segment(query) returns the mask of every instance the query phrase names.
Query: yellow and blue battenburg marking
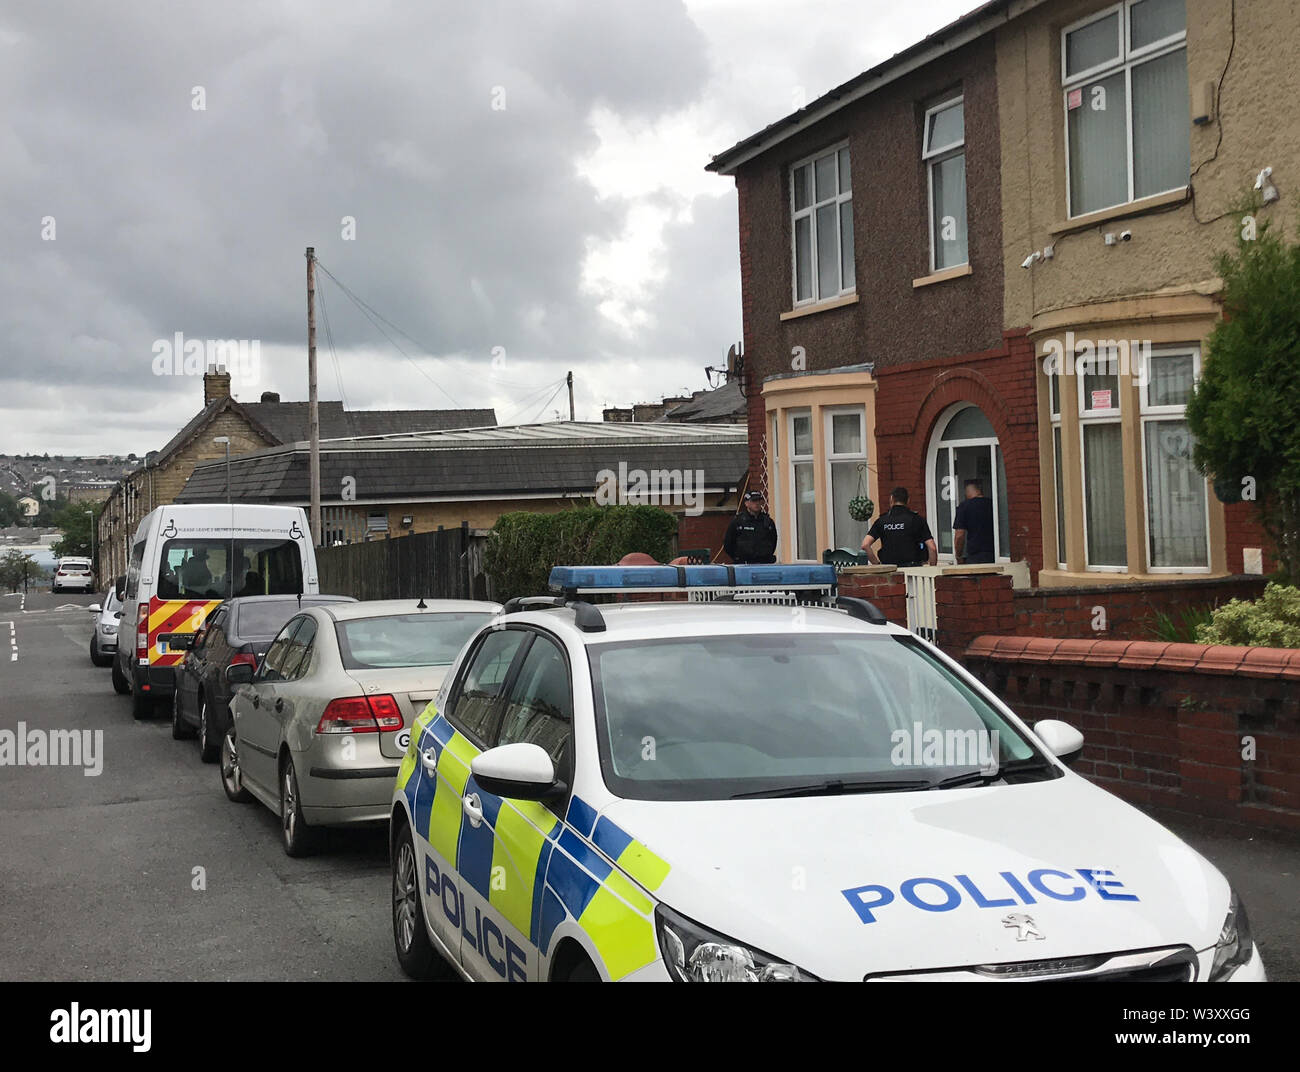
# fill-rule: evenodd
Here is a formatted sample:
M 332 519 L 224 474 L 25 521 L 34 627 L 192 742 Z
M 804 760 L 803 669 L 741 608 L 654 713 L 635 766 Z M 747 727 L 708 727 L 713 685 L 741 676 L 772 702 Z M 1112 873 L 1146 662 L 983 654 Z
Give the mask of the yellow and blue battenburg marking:
M 556 928 L 570 916 L 593 942 L 611 979 L 619 979 L 658 958 L 651 897 L 670 871 L 667 863 L 576 795 L 571 800 L 563 823 L 540 802 L 502 799 L 484 791 L 474 779 L 469 766 L 478 749 L 430 705 L 414 722 L 410 745 L 399 770 L 396 786 L 406 797 L 414 826 L 450 868 L 546 956 Z M 468 793 L 478 793 L 484 820 L 476 828 L 463 812 L 462 799 Z M 439 777 L 425 776 L 418 761 L 421 749 L 433 748 Z

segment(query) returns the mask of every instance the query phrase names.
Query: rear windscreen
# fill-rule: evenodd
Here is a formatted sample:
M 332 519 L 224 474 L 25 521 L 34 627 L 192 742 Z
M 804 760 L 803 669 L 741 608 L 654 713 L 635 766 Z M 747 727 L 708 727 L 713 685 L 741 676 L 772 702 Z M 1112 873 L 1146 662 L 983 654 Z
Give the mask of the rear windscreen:
M 342 661 L 346 669 L 387 668 L 451 664 L 470 637 L 491 616 L 486 613 L 424 613 L 342 621 L 335 624 Z
M 261 595 L 298 595 L 303 589 L 300 551 L 297 542 L 290 540 L 178 538 L 163 543 L 156 596 L 163 599 L 220 599 Z
M 299 609 L 297 600 L 286 600 L 282 602 L 259 602 L 243 605 L 237 605 L 239 608 L 233 631 L 238 636 L 245 639 L 266 638 L 273 638 L 280 629 Z

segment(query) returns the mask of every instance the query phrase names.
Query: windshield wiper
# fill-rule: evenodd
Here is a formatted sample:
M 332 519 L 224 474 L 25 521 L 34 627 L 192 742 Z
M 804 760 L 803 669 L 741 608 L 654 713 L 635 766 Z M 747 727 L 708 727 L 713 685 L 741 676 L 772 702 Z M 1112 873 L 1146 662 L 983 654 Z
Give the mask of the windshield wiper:
M 775 798 L 911 790 L 931 788 L 931 783 L 925 780 L 870 780 L 846 782 L 839 779 L 829 779 L 821 782 L 734 794 L 730 799 Z
M 1052 765 L 1037 757 L 1031 757 L 1026 759 L 1014 761 L 1003 765 L 993 772 L 978 770 L 966 772 L 938 780 L 930 784 L 929 788 L 934 790 L 960 787 L 973 784 L 987 784 L 1010 775 L 1043 771 L 1053 772 Z

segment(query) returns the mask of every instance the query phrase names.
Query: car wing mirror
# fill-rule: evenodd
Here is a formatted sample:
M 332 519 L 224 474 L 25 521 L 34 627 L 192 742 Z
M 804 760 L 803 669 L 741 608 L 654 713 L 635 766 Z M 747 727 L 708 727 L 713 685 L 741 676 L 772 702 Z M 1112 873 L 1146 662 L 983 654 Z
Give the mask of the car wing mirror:
M 233 687 L 244 684 L 250 684 L 254 681 L 255 668 L 246 663 L 236 663 L 227 667 L 225 671 L 225 677 L 228 684 Z
M 550 755 L 537 744 L 520 742 L 491 748 L 475 757 L 471 763 L 471 772 L 482 789 L 496 796 L 512 799 L 542 800 L 563 794 L 567 789 L 563 782 L 558 781 Z
M 1081 732 L 1069 724 L 1061 720 L 1049 719 L 1034 723 L 1033 731 L 1051 753 L 1068 765 L 1072 765 L 1080 756 L 1085 741 Z
M 102 608 L 100 604 L 96 603 L 87 607 L 87 611 L 90 613 L 97 614 L 102 612 Z

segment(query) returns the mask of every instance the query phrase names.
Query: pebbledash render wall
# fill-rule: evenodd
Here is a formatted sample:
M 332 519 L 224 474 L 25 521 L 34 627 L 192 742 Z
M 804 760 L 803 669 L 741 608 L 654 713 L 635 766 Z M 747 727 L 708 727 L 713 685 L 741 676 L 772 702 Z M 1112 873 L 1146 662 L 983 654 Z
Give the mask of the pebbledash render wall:
M 1002 160 L 1001 191 L 1005 330 L 1025 333 L 1038 355 L 1072 331 L 1078 339 L 1123 339 L 1201 347 L 1219 317 L 1221 282 L 1214 273 L 1214 254 L 1232 248 L 1242 228 L 1242 213 L 1233 210 L 1263 167 L 1272 166 L 1282 200 L 1263 209 L 1259 218 L 1291 231 L 1295 218 L 1295 188 L 1282 188 L 1281 177 L 1300 178 L 1300 145 L 1294 120 L 1278 102 L 1300 99 L 1300 66 L 1294 62 L 1300 31 L 1294 0 L 1186 0 L 1186 64 L 1191 112 L 1202 115 L 1204 100 L 1213 102 L 1209 121 L 1196 125 L 1188 115 L 1191 178 L 1187 187 L 1083 216 L 1069 217 L 1061 49 L 1062 30 L 1082 19 L 1117 7 L 1112 0 L 1061 0 L 1031 9 L 995 31 Z M 1125 492 L 1130 568 L 1121 574 L 1085 573 L 1080 466 L 1065 465 L 1066 568 L 1057 568 L 1055 479 L 1047 376 L 1036 373 L 1040 441 L 1041 529 L 1049 566 L 1042 584 L 1121 583 L 1146 575 L 1137 391 L 1121 380 L 1126 469 Z M 1240 574 L 1244 568 L 1243 549 L 1267 547 L 1250 504 L 1223 505 L 1209 494 L 1210 574 Z M 1078 411 L 1066 406 L 1061 421 L 1068 460 L 1077 461 Z M 1019 267 L 1027 255 L 1051 246 L 1055 255 L 1026 270 Z M 1130 231 L 1131 240 L 1106 246 L 1104 234 Z
M 789 473 L 775 459 L 789 445 L 772 438 L 785 436 L 785 416 L 794 407 L 810 409 L 814 422 L 818 548 L 831 547 L 822 411 L 849 404 L 865 408 L 869 464 L 867 492 L 881 509 L 895 484 L 910 487 L 915 505 L 925 509 L 926 453 L 937 423 L 958 403 L 978 404 L 997 429 L 1007 466 L 1013 551 L 1028 556 L 1036 569 L 1041 556 L 1033 363 L 1023 336 L 1001 330 L 1003 271 L 999 211 L 1001 169 L 994 39 L 989 35 L 872 93 L 736 168 L 751 483 L 767 492 L 782 536 L 780 558 L 792 559 Z M 844 142 L 849 148 L 853 193 L 855 294 L 796 308 L 792 291 L 791 164 Z M 939 274 L 930 271 L 928 172 L 921 153 L 925 107 L 958 94 L 964 99 L 969 265 Z

